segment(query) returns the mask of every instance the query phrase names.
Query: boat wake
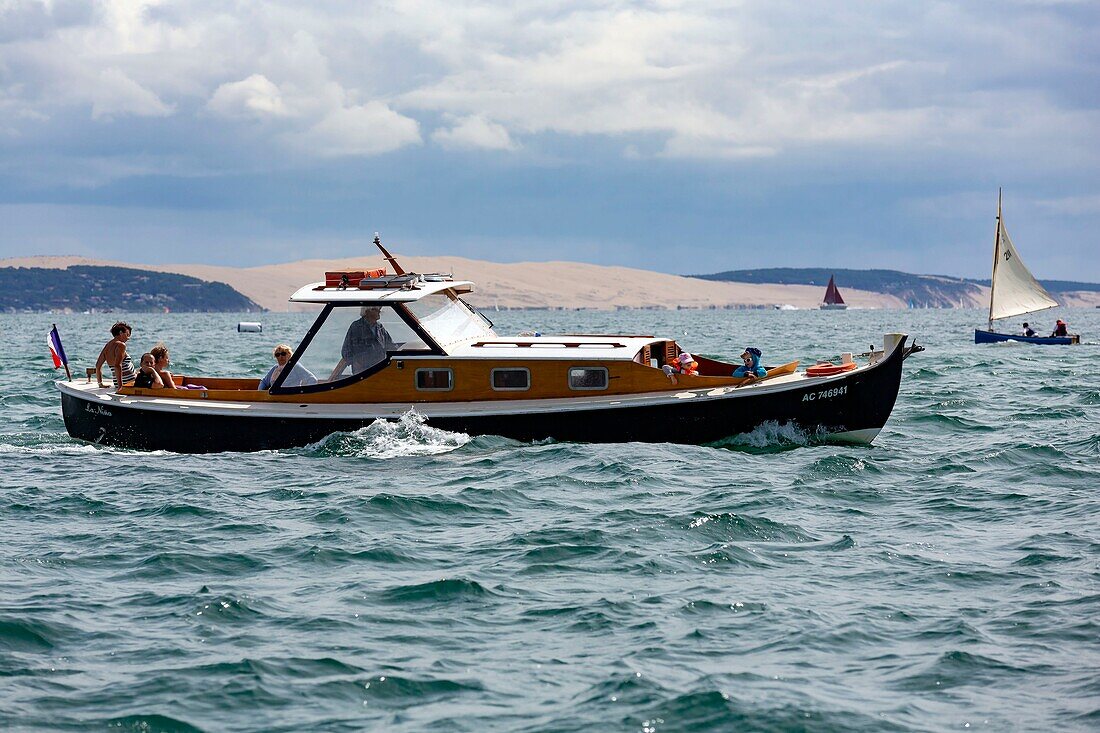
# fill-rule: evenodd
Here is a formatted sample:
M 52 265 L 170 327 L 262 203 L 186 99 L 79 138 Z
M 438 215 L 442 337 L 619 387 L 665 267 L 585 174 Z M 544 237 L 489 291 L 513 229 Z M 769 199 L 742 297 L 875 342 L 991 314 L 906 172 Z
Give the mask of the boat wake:
M 63 434 L 52 433 L 43 431 L 0 434 L 0 454 L 29 454 L 54 455 L 95 455 L 104 451 L 127 452 L 123 449 L 117 449 L 75 441 Z
M 335 433 L 301 450 L 307 454 L 320 457 L 340 456 L 367 458 L 383 460 L 396 458 L 447 453 L 464 445 L 471 440 L 471 436 L 434 428 L 426 424 L 426 418 L 411 408 L 396 421 L 378 420 L 366 427 L 349 433 Z

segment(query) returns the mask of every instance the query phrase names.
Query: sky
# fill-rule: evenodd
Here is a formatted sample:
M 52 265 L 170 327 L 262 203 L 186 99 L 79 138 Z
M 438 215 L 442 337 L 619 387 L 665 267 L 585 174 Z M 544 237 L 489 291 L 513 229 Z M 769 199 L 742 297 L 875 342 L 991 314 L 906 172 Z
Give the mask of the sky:
M 764 267 L 878 267 L 968 277 L 989 277 L 999 186 L 1004 188 L 1004 221 L 1024 259 L 1039 278 L 1100 280 L 1100 3 L 1047 0 L 984 2 L 820 0 L 594 2 L 328 1 L 181 0 L 177 2 L 0 0 L 0 257 L 73 253 L 140 263 L 194 262 L 248 266 L 319 257 L 371 256 L 374 231 L 397 253 L 470 257 L 504 262 L 570 260 L 689 274 Z

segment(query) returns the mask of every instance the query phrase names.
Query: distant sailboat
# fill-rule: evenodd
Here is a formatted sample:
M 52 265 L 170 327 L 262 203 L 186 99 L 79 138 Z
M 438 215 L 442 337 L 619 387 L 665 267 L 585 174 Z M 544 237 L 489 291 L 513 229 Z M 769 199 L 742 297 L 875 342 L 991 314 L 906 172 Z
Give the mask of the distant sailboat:
M 1034 277 L 1020 257 L 1005 228 L 1001 211 L 1001 194 L 999 189 L 997 219 L 990 296 L 990 306 L 987 330 L 975 330 L 975 343 L 992 343 L 1010 341 L 1052 345 L 1067 345 L 1079 343 L 1079 335 L 1073 334 L 1063 337 L 1028 336 L 993 332 L 993 321 L 1036 312 L 1056 307 L 1060 305 Z
M 823 310 L 844 310 L 848 307 L 841 295 L 835 283 L 835 278 L 831 274 L 823 302 L 819 308 Z

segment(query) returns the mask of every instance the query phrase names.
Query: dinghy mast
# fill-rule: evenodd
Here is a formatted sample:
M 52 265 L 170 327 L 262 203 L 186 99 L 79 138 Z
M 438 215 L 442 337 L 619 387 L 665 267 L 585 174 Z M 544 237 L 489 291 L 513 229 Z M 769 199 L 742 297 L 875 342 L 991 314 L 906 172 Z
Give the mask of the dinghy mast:
M 993 331 L 993 313 L 994 301 L 993 292 L 996 282 L 997 266 L 999 258 L 1002 206 L 1002 190 L 1000 186 L 998 189 L 998 202 L 995 233 L 995 242 L 993 250 L 993 264 L 990 289 L 990 305 L 988 323 L 988 330 Z

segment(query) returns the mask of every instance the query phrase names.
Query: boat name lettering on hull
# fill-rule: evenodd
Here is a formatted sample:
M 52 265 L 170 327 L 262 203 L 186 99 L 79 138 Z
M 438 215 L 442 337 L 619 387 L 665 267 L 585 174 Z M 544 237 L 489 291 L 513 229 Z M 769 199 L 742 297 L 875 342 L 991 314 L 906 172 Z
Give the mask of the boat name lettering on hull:
M 85 411 L 89 413 L 110 417 L 112 416 L 112 412 L 99 405 L 94 406 L 90 404 L 85 404 Z
M 847 394 L 848 388 L 847 384 L 829 389 L 805 394 L 802 399 L 803 402 L 810 401 L 814 401 L 830 399 Z

